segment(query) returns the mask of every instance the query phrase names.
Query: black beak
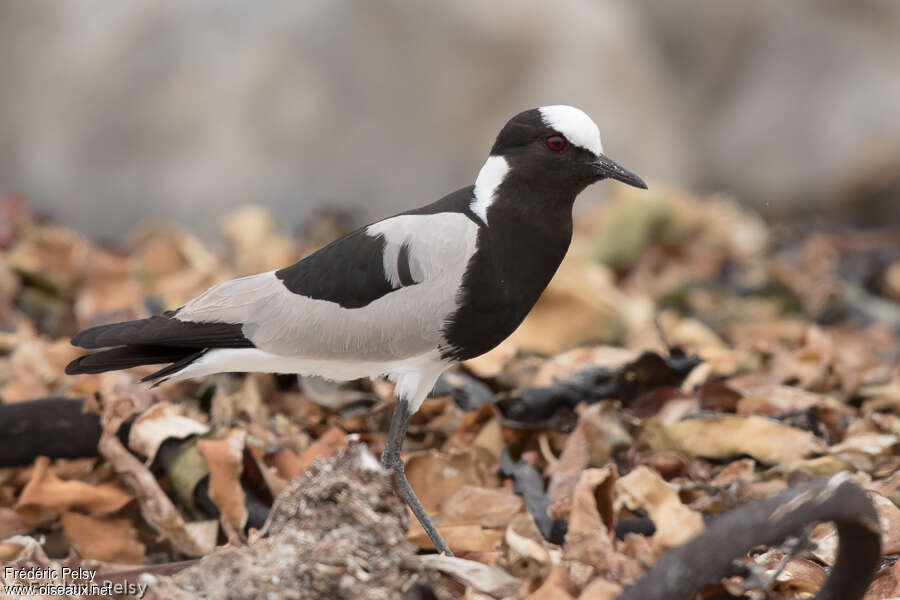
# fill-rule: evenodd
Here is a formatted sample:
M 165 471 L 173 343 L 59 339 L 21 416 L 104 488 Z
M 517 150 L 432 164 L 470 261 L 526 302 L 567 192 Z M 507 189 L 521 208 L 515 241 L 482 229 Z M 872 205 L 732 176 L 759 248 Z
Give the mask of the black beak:
M 597 175 L 602 178 L 611 178 L 641 189 L 647 189 L 646 183 L 637 175 L 625 169 L 604 155 L 602 153 L 597 160 L 592 163 Z

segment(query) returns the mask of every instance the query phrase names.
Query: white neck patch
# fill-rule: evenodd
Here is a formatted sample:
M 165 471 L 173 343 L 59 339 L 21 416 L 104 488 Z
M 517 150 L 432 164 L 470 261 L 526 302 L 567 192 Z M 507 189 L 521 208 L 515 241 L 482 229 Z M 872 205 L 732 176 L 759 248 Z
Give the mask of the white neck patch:
M 507 162 L 502 156 L 492 155 L 487 160 L 479 172 L 474 185 L 474 192 L 470 207 L 473 212 L 487 225 L 487 210 L 495 199 L 496 190 L 503 181 L 509 170 L 509 166 Z
M 543 122 L 549 127 L 559 132 L 571 143 L 581 147 L 591 152 L 595 155 L 599 155 L 603 153 L 598 127 L 590 117 L 580 109 L 565 105 L 554 105 L 552 106 L 545 106 L 538 109 L 542 117 Z

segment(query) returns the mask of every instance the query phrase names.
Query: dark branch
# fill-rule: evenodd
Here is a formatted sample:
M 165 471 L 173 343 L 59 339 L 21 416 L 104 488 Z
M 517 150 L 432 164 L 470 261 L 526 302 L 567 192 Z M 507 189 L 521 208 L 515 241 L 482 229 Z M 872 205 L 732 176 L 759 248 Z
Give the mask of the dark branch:
M 829 577 L 816 596 L 816 600 L 858 600 L 862 598 L 876 570 L 881 550 L 878 516 L 872 503 L 861 487 L 840 474 L 828 480 L 817 481 L 806 487 L 792 489 L 767 500 L 750 504 L 720 517 L 706 531 L 687 543 L 669 552 L 646 573 L 643 578 L 625 590 L 618 600 L 639 600 L 651 598 L 659 600 L 679 600 L 688 598 L 703 585 L 716 582 L 734 572 L 733 561 L 745 555 L 754 547 L 762 545 L 773 546 L 802 531 L 807 524 L 820 521 L 832 521 L 836 523 L 839 535 L 838 556 Z

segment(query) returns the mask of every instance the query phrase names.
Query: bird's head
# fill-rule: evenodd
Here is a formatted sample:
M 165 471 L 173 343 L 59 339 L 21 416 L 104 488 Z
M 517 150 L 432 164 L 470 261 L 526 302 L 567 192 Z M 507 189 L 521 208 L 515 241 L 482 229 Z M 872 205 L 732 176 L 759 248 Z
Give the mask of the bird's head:
M 646 189 L 646 184 L 640 177 L 619 165 L 604 154 L 597 125 L 588 115 L 578 108 L 564 105 L 552 105 L 524 111 L 510 119 L 500 132 L 491 151 L 491 155 L 479 175 L 479 183 L 495 187 L 510 175 L 514 175 L 515 179 L 545 189 L 554 189 L 573 198 L 588 185 L 606 179 L 614 179 L 635 187 Z

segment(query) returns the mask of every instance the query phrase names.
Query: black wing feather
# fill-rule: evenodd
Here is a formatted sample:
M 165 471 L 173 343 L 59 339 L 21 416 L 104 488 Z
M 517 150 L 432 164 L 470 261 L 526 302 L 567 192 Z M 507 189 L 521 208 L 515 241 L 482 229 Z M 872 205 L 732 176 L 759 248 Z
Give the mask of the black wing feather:
M 391 283 L 384 270 L 384 257 L 385 241 L 383 236 L 369 236 L 363 228 L 337 240 L 291 266 L 279 270 L 274 273 L 291 292 L 311 298 L 334 302 L 345 308 L 360 308 L 383 296 L 402 287 Z
M 88 348 L 98 348 L 134 344 L 181 347 L 186 348 L 241 348 L 254 347 L 253 343 L 242 334 L 242 324 L 218 323 L 202 323 L 183 321 L 167 316 L 154 316 L 146 319 L 98 326 L 87 329 L 77 334 L 72 340 L 73 345 Z

